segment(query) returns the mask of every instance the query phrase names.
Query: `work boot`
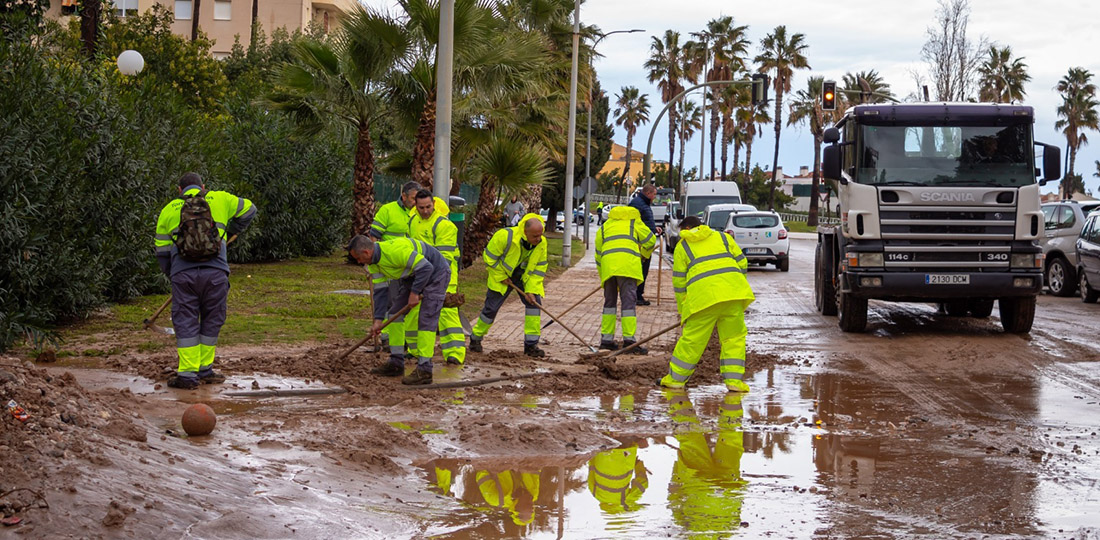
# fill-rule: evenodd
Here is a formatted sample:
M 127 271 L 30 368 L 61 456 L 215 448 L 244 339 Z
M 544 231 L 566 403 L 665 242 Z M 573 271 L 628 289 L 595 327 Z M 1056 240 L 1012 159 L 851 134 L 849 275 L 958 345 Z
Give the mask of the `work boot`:
M 220 384 L 225 382 L 226 378 L 223 374 L 215 372 L 212 370 L 205 373 L 200 372 L 199 377 L 199 382 L 203 384 Z
M 446 358 L 446 364 L 451 365 L 460 365 L 463 363 L 456 357 L 451 356 Z
M 479 353 L 483 352 L 483 348 L 482 346 L 481 339 L 478 339 L 471 336 L 468 348 L 471 351 Z
M 638 346 L 623 354 L 634 355 L 647 355 L 649 350 L 642 346 Z M 636 341 L 632 339 L 623 339 L 623 349 L 624 349 L 636 343 Z
M 682 389 L 685 387 L 685 383 L 679 382 L 675 380 L 669 375 L 665 375 L 662 379 L 658 380 L 657 385 L 665 388 L 674 389 Z
M 601 341 L 601 342 L 598 348 L 602 350 L 614 351 L 620 349 L 614 341 L 606 342 Z
M 396 377 L 404 374 L 404 367 L 388 361 L 387 362 L 372 369 L 369 373 L 387 377 Z
M 537 343 L 530 344 L 524 344 L 524 354 L 531 357 L 538 358 L 542 358 L 546 356 L 544 351 L 538 347 Z
M 431 384 L 433 379 L 432 371 L 428 369 L 423 369 L 419 367 L 402 379 L 402 385 L 424 385 Z
M 197 389 L 200 384 L 197 378 L 177 376 L 179 375 L 168 378 L 167 385 L 168 387 L 187 390 Z
M 636 305 L 643 306 L 650 306 L 651 302 L 643 297 L 639 296 L 636 300 Z

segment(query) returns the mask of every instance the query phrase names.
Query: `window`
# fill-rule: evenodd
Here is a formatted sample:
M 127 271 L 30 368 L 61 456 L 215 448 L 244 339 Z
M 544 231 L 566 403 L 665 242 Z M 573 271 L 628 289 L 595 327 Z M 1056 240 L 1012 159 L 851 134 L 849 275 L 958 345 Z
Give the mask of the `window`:
M 1075 223 L 1075 218 L 1073 208 L 1068 205 L 1060 205 L 1057 214 L 1057 221 L 1055 228 L 1061 229 L 1066 228 L 1071 228 Z
M 733 224 L 735 228 L 750 229 L 762 229 L 771 228 L 779 226 L 779 220 L 776 216 L 766 215 L 735 215 L 733 219 Z
M 1099 220 L 1094 216 L 1087 220 L 1080 234 L 1080 239 L 1084 241 L 1093 242 L 1096 238 L 1096 231 L 1097 227 L 1096 225 Z
M 175 19 L 180 20 L 188 20 L 192 19 L 193 7 L 193 0 L 175 0 L 174 7 Z
M 214 5 L 214 20 L 231 20 L 231 2 L 229 1 L 215 0 Z
M 1048 230 L 1055 228 L 1055 221 L 1054 219 L 1058 206 L 1054 205 L 1043 205 L 1042 209 L 1044 216 L 1044 228 Z
M 122 17 L 134 16 L 138 14 L 138 0 L 114 0 L 113 3 L 116 15 Z

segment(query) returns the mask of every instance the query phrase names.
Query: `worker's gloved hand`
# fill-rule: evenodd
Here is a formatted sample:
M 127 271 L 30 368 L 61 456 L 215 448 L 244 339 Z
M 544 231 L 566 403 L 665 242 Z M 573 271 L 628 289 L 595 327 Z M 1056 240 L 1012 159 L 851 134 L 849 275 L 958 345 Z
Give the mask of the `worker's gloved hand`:
M 523 293 L 529 304 L 540 305 L 537 301 L 537 298 L 531 293 L 525 293 L 527 292 Z
M 373 323 L 370 332 L 371 336 L 377 336 L 381 332 L 384 321 L 375 319 Z
M 514 285 L 510 278 L 507 278 L 501 282 L 507 287 L 513 287 Z
M 408 306 L 413 307 L 420 303 L 421 299 L 420 295 L 416 293 L 410 293 L 408 301 Z

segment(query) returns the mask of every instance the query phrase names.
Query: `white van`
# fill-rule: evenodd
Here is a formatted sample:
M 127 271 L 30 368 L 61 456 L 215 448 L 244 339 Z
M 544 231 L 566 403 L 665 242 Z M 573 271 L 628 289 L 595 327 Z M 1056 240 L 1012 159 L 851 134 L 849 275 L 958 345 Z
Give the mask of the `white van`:
M 694 215 L 700 218 L 704 217 L 706 207 L 711 205 L 742 202 L 738 186 L 734 181 L 695 181 L 684 183 L 684 194 L 681 200 L 680 217 Z

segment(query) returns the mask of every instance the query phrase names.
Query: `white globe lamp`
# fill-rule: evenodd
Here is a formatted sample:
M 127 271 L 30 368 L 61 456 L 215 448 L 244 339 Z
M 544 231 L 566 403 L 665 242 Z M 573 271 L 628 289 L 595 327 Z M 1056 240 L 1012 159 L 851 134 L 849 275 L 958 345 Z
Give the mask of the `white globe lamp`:
M 141 72 L 144 66 L 144 60 L 140 53 L 134 50 L 127 50 L 118 55 L 117 61 L 117 65 L 120 72 L 124 75 L 132 76 Z

